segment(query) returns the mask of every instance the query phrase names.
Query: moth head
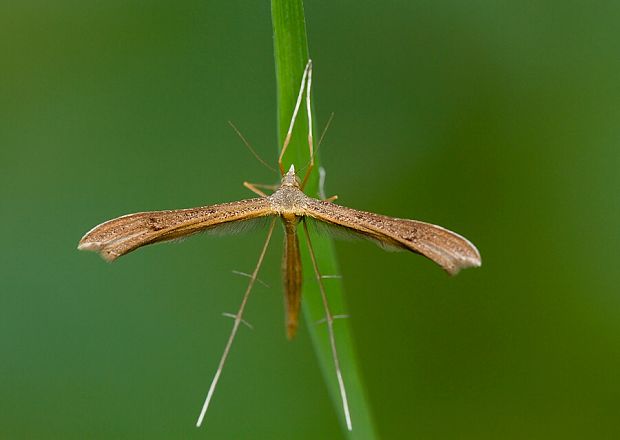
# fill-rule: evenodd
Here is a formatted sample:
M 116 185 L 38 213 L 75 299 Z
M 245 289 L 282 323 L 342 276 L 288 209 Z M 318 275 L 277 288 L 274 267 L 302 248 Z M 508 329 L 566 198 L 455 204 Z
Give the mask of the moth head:
M 281 186 L 295 187 L 298 188 L 300 187 L 300 180 L 297 176 L 295 172 L 295 168 L 293 164 L 291 164 L 291 166 L 288 172 L 287 173 L 283 175 L 281 182 Z

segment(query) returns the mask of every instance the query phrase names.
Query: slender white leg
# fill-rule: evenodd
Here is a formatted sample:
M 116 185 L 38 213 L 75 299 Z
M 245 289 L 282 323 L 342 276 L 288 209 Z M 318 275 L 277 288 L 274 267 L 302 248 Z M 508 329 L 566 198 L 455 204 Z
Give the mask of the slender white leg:
M 326 317 L 325 317 L 328 327 L 328 332 L 337 379 L 345 418 L 348 430 L 352 431 L 352 426 L 350 413 L 347 396 L 339 361 L 333 327 L 334 317 L 331 313 L 328 303 L 327 297 L 323 283 L 323 279 L 320 273 L 316 260 L 309 234 L 306 221 L 303 221 L 304 231 L 311 259 L 321 295 Z
M 282 175 L 286 174 L 282 162 L 284 154 L 287 148 L 291 138 L 294 125 L 300 106 L 308 74 L 312 67 L 312 61 L 308 59 L 308 62 L 305 68 L 302 78 L 298 96 L 291 120 L 287 134 L 285 138 L 281 152 L 278 160 L 278 164 Z
M 328 202 L 332 202 L 338 199 L 337 195 L 330 196 L 328 199 L 325 195 L 325 184 L 326 172 L 324 168 L 323 167 L 319 167 L 319 195 L 320 199 Z
M 270 225 L 267 237 L 264 244 L 256 266 L 252 274 L 238 311 L 235 317 L 233 327 L 215 374 L 211 384 L 206 398 L 195 426 L 200 427 L 202 423 L 223 369 L 231 347 L 240 324 L 243 322 L 242 317 L 245 306 L 252 288 L 257 280 L 257 276 L 267 250 L 274 228 L 277 217 L 274 217 Z
M 312 71 L 312 63 L 309 59 L 306 69 L 308 70 L 308 82 L 306 90 L 306 104 L 308 123 L 308 141 L 310 161 L 307 168 L 306 173 L 303 180 L 301 186 L 302 191 L 314 166 L 314 155 L 312 127 L 311 95 Z

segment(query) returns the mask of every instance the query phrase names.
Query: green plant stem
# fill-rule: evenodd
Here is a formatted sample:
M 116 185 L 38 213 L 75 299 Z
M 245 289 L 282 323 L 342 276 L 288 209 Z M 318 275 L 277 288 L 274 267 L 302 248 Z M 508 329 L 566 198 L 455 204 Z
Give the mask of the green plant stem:
M 339 318 L 334 324 L 334 330 L 342 372 L 349 400 L 353 430 L 347 432 L 326 324 L 315 324 L 325 317 L 320 292 L 316 282 L 305 241 L 300 239 L 303 270 L 303 306 L 304 317 L 327 385 L 343 428 L 350 439 L 376 439 L 369 403 L 365 393 L 348 320 Z M 297 96 L 303 71 L 309 57 L 302 0 L 271 0 L 278 101 L 278 129 L 279 149 L 284 141 Z M 310 161 L 307 140 L 307 118 L 302 105 L 284 161 L 285 169 L 293 162 L 298 170 Z M 337 275 L 339 271 L 332 241 L 323 235 L 312 234 L 312 241 L 318 265 L 323 275 Z M 341 279 L 331 278 L 324 281 L 331 310 L 334 315 L 346 313 Z M 315 169 L 307 183 L 305 193 L 318 198 L 318 176 L 319 158 L 315 156 Z

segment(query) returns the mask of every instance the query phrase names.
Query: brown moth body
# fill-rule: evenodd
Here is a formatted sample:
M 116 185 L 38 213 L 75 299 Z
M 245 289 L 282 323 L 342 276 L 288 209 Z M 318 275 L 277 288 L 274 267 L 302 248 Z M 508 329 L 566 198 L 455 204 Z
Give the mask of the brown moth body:
M 297 327 L 301 296 L 301 268 L 297 230 L 298 223 L 306 218 L 311 218 L 330 225 L 338 226 L 382 244 L 408 250 L 425 256 L 438 264 L 452 276 L 462 268 L 480 266 L 480 256 L 475 246 L 461 236 L 442 227 L 418 221 L 390 217 L 340 206 L 334 203 L 309 197 L 302 191 L 293 166 L 289 170 L 283 177 L 280 187 L 272 194 L 268 196 L 197 208 L 165 211 L 146 212 L 127 215 L 106 222 L 92 229 L 80 240 L 78 249 L 97 251 L 106 260 L 111 261 L 142 246 L 154 243 L 172 240 L 227 224 L 270 216 L 279 216 L 284 223 L 285 243 L 283 266 L 285 297 L 287 308 L 287 336 L 292 339 Z
M 196 208 L 135 213 L 112 219 L 95 227 L 85 234 L 79 242 L 78 249 L 98 252 L 106 261 L 112 261 L 142 246 L 176 239 L 220 227 L 265 217 L 272 218 L 266 240 L 234 321 L 233 327 L 196 425 L 201 425 L 240 323 L 247 299 L 255 282 L 273 231 L 275 219 L 279 217 L 284 224 L 285 242 L 282 264 L 286 312 L 286 334 L 289 339 L 295 335 L 298 325 L 301 297 L 302 274 L 298 234 L 298 226 L 301 222 L 324 306 L 333 358 L 347 426 L 350 431 L 352 427 L 345 387 L 339 364 L 333 327 L 334 318 L 329 308 L 325 290 L 313 250 L 306 220 L 310 219 L 348 231 L 384 246 L 407 250 L 427 257 L 452 275 L 465 268 L 481 266 L 480 254 L 474 245 L 463 237 L 442 227 L 419 221 L 395 218 L 340 206 L 329 200 L 318 200 L 307 195 L 302 191 L 314 164 L 310 95 L 312 64 L 309 60 L 304 72 L 298 97 L 278 162 L 282 177 L 279 187 L 270 195 L 265 194 L 255 185 L 245 182 L 245 186 L 262 197 Z M 310 161 L 305 177 L 300 182 L 293 165 L 284 173 L 283 159 L 305 89 L 309 132 L 308 137 Z

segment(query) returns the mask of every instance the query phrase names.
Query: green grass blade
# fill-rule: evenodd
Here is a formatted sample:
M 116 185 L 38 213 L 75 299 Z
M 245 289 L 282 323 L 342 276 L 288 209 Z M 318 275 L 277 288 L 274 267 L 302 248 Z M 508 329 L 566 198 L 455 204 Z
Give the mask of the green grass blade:
M 347 431 L 327 332 L 327 324 L 315 324 L 324 317 L 323 306 L 304 238 L 300 237 L 304 280 L 303 285 L 303 308 L 305 320 L 327 385 L 343 428 L 350 439 L 377 439 L 370 408 L 361 377 L 348 319 L 337 319 L 334 324 L 335 335 L 342 372 L 349 400 L 353 429 L 352 433 Z M 278 136 L 280 149 L 285 137 L 297 96 L 304 67 L 309 57 L 302 0 L 271 0 L 278 99 Z M 302 106 L 284 162 L 286 169 L 293 162 L 298 170 L 307 164 L 309 159 L 307 140 L 307 120 L 304 106 Z M 312 240 L 319 268 L 324 275 L 339 274 L 333 243 L 327 236 L 313 234 Z M 336 315 L 346 313 L 342 283 L 341 279 L 325 279 L 325 285 L 332 313 Z M 318 193 L 318 156 L 315 160 L 316 167 L 306 186 L 306 194 L 316 197 Z M 313 73 L 320 72 L 320 66 Z

